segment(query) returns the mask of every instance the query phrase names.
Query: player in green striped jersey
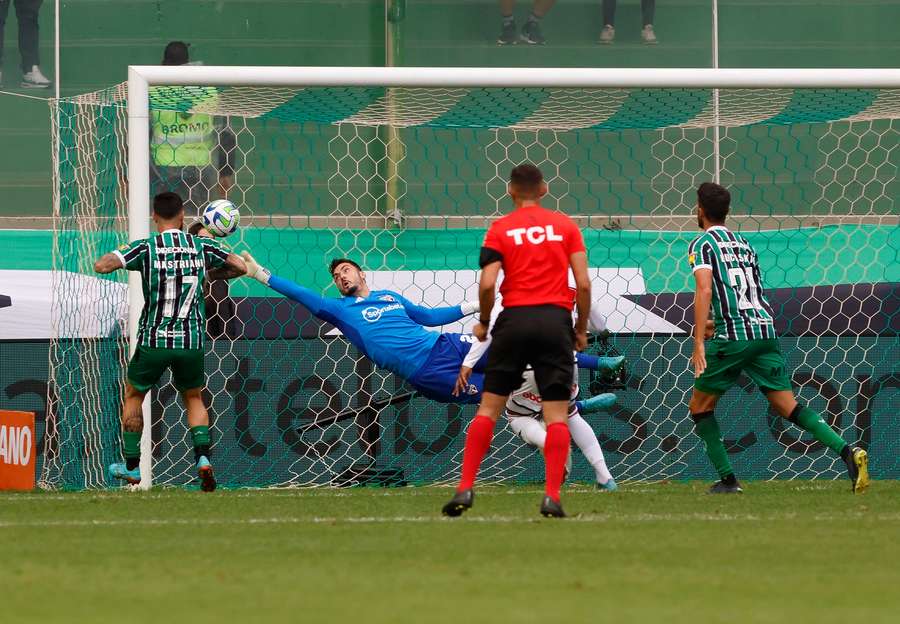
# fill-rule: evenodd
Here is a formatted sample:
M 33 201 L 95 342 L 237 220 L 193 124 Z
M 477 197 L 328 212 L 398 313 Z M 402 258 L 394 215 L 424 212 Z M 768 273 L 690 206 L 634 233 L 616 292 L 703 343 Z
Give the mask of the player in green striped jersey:
M 205 383 L 203 343 L 206 325 L 203 286 L 206 278 L 227 279 L 245 275 L 246 268 L 241 258 L 229 252 L 216 240 L 183 233 L 184 210 L 182 200 L 176 193 L 167 192 L 156 195 L 153 202 L 153 217 L 158 234 L 125 245 L 99 259 L 94 266 L 96 273 L 106 274 L 121 269 L 141 272 L 144 304 L 139 324 L 137 347 L 128 368 L 122 416 L 125 462 L 110 465 L 111 476 L 133 483 L 139 483 L 140 440 L 143 427 L 142 403 L 147 392 L 156 385 L 166 369 L 171 368 L 174 385 L 179 391 L 186 408 L 202 490 L 211 492 L 216 486 L 210 459 L 209 416 L 201 394 Z
M 714 412 L 717 401 L 737 380 L 742 372 L 746 373 L 766 396 L 776 413 L 809 432 L 820 442 L 841 456 L 847 466 L 853 492 L 862 492 L 868 485 L 867 454 L 863 449 L 851 446 L 829 426 L 819 414 L 797 402 L 775 334 L 772 310 L 764 297 L 757 253 L 746 238 L 729 230 L 724 224 L 730 205 L 730 194 L 724 187 L 713 183 L 702 183 L 698 189 L 697 217 L 699 226 L 704 232 L 689 245 L 688 258 L 696 283 L 694 303 L 694 347 L 691 360 L 695 371 L 694 387 L 689 406 L 697 434 L 705 443 L 706 451 L 720 478 L 710 489 L 710 493 L 737 493 L 742 491 L 731 467 Z M 704 338 L 711 338 L 708 350 L 704 343 Z M 711 328 L 709 322 L 710 308 L 714 319 Z

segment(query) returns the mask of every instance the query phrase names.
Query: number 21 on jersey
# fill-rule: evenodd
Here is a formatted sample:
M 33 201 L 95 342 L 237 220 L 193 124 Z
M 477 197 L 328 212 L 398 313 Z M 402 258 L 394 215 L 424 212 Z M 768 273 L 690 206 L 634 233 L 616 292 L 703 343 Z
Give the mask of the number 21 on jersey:
M 738 307 L 740 310 L 751 309 L 762 309 L 763 307 L 759 298 L 759 286 L 755 283 L 754 274 L 752 267 L 745 267 L 743 268 L 732 268 L 728 269 L 729 278 L 731 285 L 736 291 L 738 300 Z

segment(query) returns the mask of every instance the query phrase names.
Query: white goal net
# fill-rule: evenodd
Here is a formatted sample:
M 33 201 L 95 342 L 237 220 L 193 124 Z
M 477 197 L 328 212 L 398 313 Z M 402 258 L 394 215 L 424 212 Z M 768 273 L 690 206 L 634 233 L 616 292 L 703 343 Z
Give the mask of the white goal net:
M 104 467 L 121 455 L 119 414 L 128 349 L 129 287 L 121 273 L 108 280 L 92 274 L 92 261 L 146 229 L 150 194 L 173 189 L 187 199 L 189 221 L 209 200 L 227 196 L 241 211 L 241 228 L 225 241 L 235 252 L 248 249 L 276 274 L 336 298 L 327 265 L 333 257 L 350 257 L 366 269 L 371 287 L 390 289 L 425 306 L 455 305 L 476 298 L 478 252 L 488 221 L 507 210 L 506 183 L 511 168 L 525 160 L 541 167 L 550 188 L 545 205 L 579 218 L 587 244 L 595 304 L 604 313 L 610 336 L 595 336 L 591 352 L 625 354 L 629 372 L 619 385 L 582 370 L 582 396 L 609 389 L 619 395 L 616 408 L 585 416 L 595 429 L 616 479 L 707 478 L 711 473 L 687 415 L 692 289 L 686 249 L 696 232 L 696 185 L 717 178 L 733 192 L 731 227 L 747 236 L 758 251 L 781 342 L 801 399 L 823 414 L 846 438 L 870 448 L 874 477 L 900 477 L 896 439 L 898 312 L 900 81 L 889 71 L 873 84 L 823 84 L 791 88 L 790 75 L 771 72 L 777 83 L 735 85 L 732 75 L 708 73 L 707 84 L 661 85 L 654 70 L 634 70 L 628 84 L 602 86 L 602 69 L 588 76 L 597 86 L 538 86 L 533 74 L 524 86 L 479 86 L 477 78 L 493 70 L 473 70 L 466 86 L 439 86 L 441 69 L 424 71 L 433 83 L 391 81 L 341 84 L 344 69 L 326 86 L 320 72 L 286 68 L 274 87 L 271 67 L 254 86 L 252 68 L 180 68 L 192 75 L 155 77 L 144 98 L 149 108 L 139 138 L 129 136 L 127 85 L 52 102 L 56 199 L 50 396 L 41 473 L 46 486 L 72 488 L 111 486 Z M 417 395 L 403 380 L 376 368 L 333 327 L 250 279 L 211 283 L 207 291 L 207 396 L 213 428 L 213 460 L 221 483 L 236 486 L 433 483 L 456 477 L 471 406 L 441 405 Z M 766 401 L 745 379 L 719 403 L 723 432 L 734 467 L 746 478 L 836 478 L 843 468 L 810 437 L 767 413 Z M 182 485 L 194 480 L 190 439 L 180 401 L 168 377 L 153 395 L 145 436 L 152 440 L 153 484 Z M 481 473 L 486 480 L 533 481 L 543 479 L 542 456 L 505 429 L 499 432 Z M 576 455 L 573 480 L 592 480 L 592 469 Z M 441 331 L 468 331 L 460 322 Z

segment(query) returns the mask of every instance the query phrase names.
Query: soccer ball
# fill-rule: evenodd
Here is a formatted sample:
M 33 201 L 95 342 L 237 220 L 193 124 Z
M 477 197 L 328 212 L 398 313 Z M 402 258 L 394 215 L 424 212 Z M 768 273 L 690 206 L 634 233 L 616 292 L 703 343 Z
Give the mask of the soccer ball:
M 224 237 L 230 235 L 237 229 L 240 218 L 240 214 L 238 210 L 230 200 L 223 199 L 213 201 L 207 205 L 203 211 L 201 219 L 204 227 L 213 235 L 217 237 Z

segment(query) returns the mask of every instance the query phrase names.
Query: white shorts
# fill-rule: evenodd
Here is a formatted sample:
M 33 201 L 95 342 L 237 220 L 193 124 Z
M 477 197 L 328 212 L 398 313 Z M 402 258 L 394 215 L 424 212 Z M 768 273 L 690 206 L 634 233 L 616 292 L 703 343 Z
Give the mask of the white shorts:
M 542 404 L 533 370 L 529 367 L 523 374 L 524 383 L 509 396 L 506 405 L 505 414 L 507 418 L 525 417 L 536 418 L 542 418 Z M 578 377 L 578 369 L 575 365 L 570 395 L 569 416 L 576 414 L 575 402 L 579 394 Z

